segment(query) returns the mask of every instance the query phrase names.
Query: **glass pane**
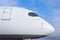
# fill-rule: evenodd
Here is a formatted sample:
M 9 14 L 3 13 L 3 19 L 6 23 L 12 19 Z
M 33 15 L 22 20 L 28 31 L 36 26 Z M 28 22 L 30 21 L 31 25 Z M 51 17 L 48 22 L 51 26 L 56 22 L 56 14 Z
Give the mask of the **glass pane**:
M 38 16 L 36 13 L 30 12 L 29 11 L 28 15 L 34 17 Z

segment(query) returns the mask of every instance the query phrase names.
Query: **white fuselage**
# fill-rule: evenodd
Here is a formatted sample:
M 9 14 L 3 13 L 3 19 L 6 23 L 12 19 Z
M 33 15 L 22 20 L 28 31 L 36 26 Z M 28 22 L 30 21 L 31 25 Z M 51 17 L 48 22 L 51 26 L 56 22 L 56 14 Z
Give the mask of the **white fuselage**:
M 53 28 L 54 27 L 47 22 L 38 16 L 32 16 L 31 15 L 30 16 L 28 15 L 29 12 L 35 13 L 32 11 L 23 8 L 18 8 L 18 7 L 0 7 L 0 35 L 19 35 L 19 36 L 22 36 L 24 39 L 26 36 L 27 38 L 34 38 L 35 37 L 45 36 L 50 34 L 53 33 L 55 29 Z M 30 35 L 31 35 L 31 36 Z M 29 36 L 30 36 L 30 37 Z M 33 36 L 33 37 L 32 37 Z

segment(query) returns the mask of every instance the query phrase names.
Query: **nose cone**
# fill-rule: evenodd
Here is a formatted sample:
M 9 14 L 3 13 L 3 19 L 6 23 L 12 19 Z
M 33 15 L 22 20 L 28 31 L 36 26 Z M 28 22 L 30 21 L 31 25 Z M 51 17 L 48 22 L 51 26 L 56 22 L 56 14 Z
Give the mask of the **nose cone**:
M 53 26 L 49 25 L 47 33 L 48 33 L 48 35 L 53 33 L 55 30 Z
M 41 25 L 44 25 L 40 27 L 42 28 L 44 29 L 42 29 L 40 34 L 43 35 L 47 35 L 52 34 L 55 30 L 55 29 L 51 24 L 44 20 L 45 19 L 40 18 L 41 22 Z

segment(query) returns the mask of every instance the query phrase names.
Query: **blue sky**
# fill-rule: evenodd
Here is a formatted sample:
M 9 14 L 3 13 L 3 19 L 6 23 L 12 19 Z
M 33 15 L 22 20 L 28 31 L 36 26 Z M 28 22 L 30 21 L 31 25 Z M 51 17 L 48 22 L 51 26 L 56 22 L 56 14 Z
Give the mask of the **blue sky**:
M 53 32 L 53 34 L 49 36 L 44 38 L 38 39 L 36 40 L 60 40 L 60 30 L 59 32 L 60 28 L 60 0 L 0 0 L 0 6 L 10 6 L 21 7 L 34 11 L 41 17 L 50 23 L 54 26 L 56 30 L 54 34 Z

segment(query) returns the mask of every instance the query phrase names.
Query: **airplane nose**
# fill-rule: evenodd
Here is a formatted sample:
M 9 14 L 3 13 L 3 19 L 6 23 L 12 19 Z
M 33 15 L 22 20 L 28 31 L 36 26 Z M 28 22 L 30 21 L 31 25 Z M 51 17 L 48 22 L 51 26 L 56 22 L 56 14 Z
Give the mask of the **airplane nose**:
M 53 33 L 55 31 L 54 27 L 50 25 L 50 27 L 48 29 L 48 35 Z
M 34 19 L 37 19 L 35 20 L 36 24 L 39 24 L 37 26 L 39 30 L 36 31 L 37 34 L 39 32 L 40 35 L 47 35 L 52 34 L 55 30 L 55 28 L 49 23 L 43 19 L 38 17 Z M 40 27 L 41 28 L 38 27 L 39 25 Z M 36 22 L 36 20 L 37 20 L 37 21 Z M 40 21 L 40 22 L 39 23 L 39 21 Z

